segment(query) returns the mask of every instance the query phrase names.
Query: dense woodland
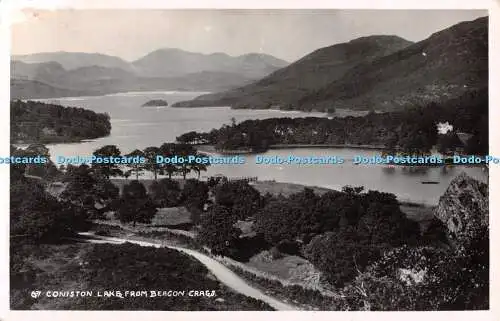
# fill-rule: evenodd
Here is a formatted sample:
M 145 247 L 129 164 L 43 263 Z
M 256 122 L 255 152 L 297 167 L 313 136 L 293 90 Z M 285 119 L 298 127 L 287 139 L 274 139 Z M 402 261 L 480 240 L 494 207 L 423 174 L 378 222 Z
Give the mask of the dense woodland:
M 199 175 L 207 166 L 202 164 L 156 164 L 154 156 L 199 155 L 192 144 L 214 144 L 219 150 L 238 149 L 263 150 L 274 144 L 360 144 L 383 145 L 388 149 L 417 154 L 428 153 L 435 144 L 444 149 L 459 148 L 456 132 L 471 133 L 472 137 L 464 148 L 466 153 L 483 154 L 488 152 L 487 97 L 482 92 L 442 105 L 435 105 L 399 112 L 342 118 L 284 118 L 246 121 L 225 126 L 209 133 L 189 132 L 177 138 L 178 143 L 167 143 L 132 152 L 123 156 L 140 156 L 146 158 L 146 164 L 99 164 L 57 167 L 51 161 L 43 165 L 11 165 L 11 237 L 17 238 L 15 246 L 41 244 L 59 244 L 79 231 L 89 230 L 94 219 L 103 219 L 108 211 L 124 224 L 150 223 L 160 207 L 184 206 L 190 211 L 197 244 L 210 248 L 213 254 L 228 256 L 243 262 L 266 249 L 276 258 L 286 255 L 296 255 L 306 259 L 322 272 L 322 281 L 344 295 L 334 306 L 344 310 L 420 310 L 487 309 L 489 285 L 488 232 L 480 233 L 465 251 L 457 252 L 446 238 L 446 228 L 436 219 L 429 230 L 421 231 L 418 224 L 406 218 L 395 195 L 348 186 L 341 191 L 333 191 L 318 195 L 308 188 L 291 196 L 262 195 L 246 181 L 229 181 L 222 177 L 202 181 L 186 177 L 192 170 Z M 14 252 L 11 261 L 11 283 L 15 293 L 26 287 L 26 273 L 37 273 L 27 268 L 22 258 Z M 33 144 L 24 149 L 10 148 L 13 156 L 43 155 L 49 159 L 48 149 L 40 144 Z M 401 279 L 401 268 L 425 270 L 428 276 L 422 283 Z M 96 274 L 104 277 L 94 285 L 116 285 L 104 280 L 106 273 L 116 273 L 115 266 L 99 270 L 89 269 L 85 280 L 93 280 Z M 96 247 L 86 258 L 92 262 L 104 256 L 116 257 L 115 248 Z M 63 120 L 69 112 L 79 113 L 79 109 L 43 108 L 35 103 L 37 114 L 55 113 Z M 56 197 L 48 193 L 44 184 L 49 181 L 64 182 L 64 191 Z M 95 156 L 122 156 L 121 151 L 113 144 L 94 151 Z M 81 308 L 125 308 L 122 301 L 114 301 L 106 305 L 96 302 L 81 305 Z M 137 254 L 143 248 L 123 247 L 141 262 L 149 261 L 154 253 Z M 437 134 L 436 125 L 439 121 L 453 124 L 454 131 L 446 136 Z M 117 176 L 132 176 L 136 179 L 128 181 L 121 191 L 110 179 Z M 30 119 L 24 109 L 29 103 L 12 103 L 19 119 Z M 153 173 L 154 181 L 147 189 L 138 179 L 145 170 Z M 252 225 L 253 235 L 244 235 L 237 224 L 242 221 Z M 137 300 L 133 309 L 162 307 Z M 171 178 L 178 174 L 184 179 L 182 184 Z M 107 115 L 97 115 L 98 119 L 109 121 Z M 183 308 L 173 303 L 167 308 L 178 309 Z M 199 275 L 191 275 L 190 280 L 198 280 Z M 166 273 L 178 273 L 168 267 Z M 68 132 L 59 127 L 63 137 Z M 81 112 L 89 119 L 95 116 Z M 154 268 L 166 268 L 159 263 Z M 169 175 L 159 180 L 158 175 Z M 249 302 L 254 307 L 261 303 Z
M 166 206 L 185 206 L 190 210 L 199 245 L 209 247 L 213 254 L 228 256 L 243 262 L 263 250 L 269 250 L 275 258 L 285 255 L 297 255 L 310 261 L 322 274 L 323 280 L 337 291 L 344 293 L 344 298 L 335 304 L 336 308 L 353 310 L 488 309 L 488 232 L 478 233 L 479 239 L 473 240 L 465 251 L 456 252 L 446 238 L 446 228 L 436 219 L 431 229 L 422 232 L 417 223 L 407 219 L 394 195 L 347 186 L 340 191 L 333 191 L 318 195 L 308 188 L 287 197 L 268 194 L 262 195 L 245 181 L 229 181 L 222 176 L 204 181 L 188 179 L 182 183 L 168 178 L 158 179 L 147 189 L 139 180 L 132 180 L 120 190 L 109 179 L 116 168 L 81 165 L 47 171 L 44 177 L 64 182 L 67 186 L 57 198 L 45 191 L 44 181 L 25 176 L 27 167 L 12 167 L 11 210 L 11 237 L 16 238 L 15 246 L 50 243 L 59 244 L 76 232 L 88 230 L 95 218 L 103 219 L 105 212 L 112 211 L 122 223 L 150 223 L 158 208 Z M 25 287 L 26 267 L 17 252 L 13 252 L 11 282 L 13 290 L 20 291 Z M 427 270 L 430 277 L 423 282 L 408 285 L 398 274 L 401 268 Z M 116 257 L 116 250 L 98 247 L 87 259 L 103 261 L 102 257 Z M 130 246 L 122 249 L 130 252 L 130 256 L 146 262 L 151 253 Z M 236 225 L 240 220 L 251 223 L 254 234 L 246 237 Z M 104 269 L 87 271 L 93 275 L 105 276 L 117 267 L 113 265 Z M 123 308 L 122 302 L 114 301 L 108 305 L 96 304 L 93 308 Z M 155 259 L 155 268 L 163 269 L 162 264 Z M 137 310 L 145 306 L 137 301 Z M 101 285 L 114 283 L 94 281 Z M 139 258 L 135 248 L 142 253 Z M 82 308 L 92 308 L 86 303 Z M 95 153 L 104 153 L 102 148 Z
M 18 143 L 29 143 L 33 142 L 40 143 L 69 142 L 79 141 L 85 139 L 92 139 L 109 135 L 111 130 L 110 117 L 106 114 L 101 114 L 81 108 L 69 107 L 65 107 L 57 105 L 33 101 L 24 102 L 19 100 L 11 101 L 11 141 Z
M 211 248 L 213 253 L 228 255 L 238 260 L 245 261 L 260 251 L 267 249 L 277 258 L 287 255 L 297 255 L 307 259 L 322 272 L 323 279 L 345 296 L 331 305 L 346 310 L 417 310 L 488 309 L 489 271 L 488 231 L 484 230 L 465 252 L 456 252 L 446 238 L 446 229 L 440 221 L 435 219 L 428 230 L 421 231 L 417 223 L 407 219 L 394 195 L 375 191 L 364 192 L 362 187 L 346 187 L 341 191 L 331 191 L 320 196 L 307 188 L 288 197 L 265 195 L 260 195 L 247 182 L 220 182 L 215 186 L 216 203 L 201 215 L 199 241 Z M 427 271 L 426 279 L 419 283 L 401 278 L 400 269 Z M 243 219 L 253 222 L 257 234 L 253 237 L 242 237 L 242 233 L 233 223 Z M 301 296 L 310 296 L 305 291 Z
M 178 137 L 177 141 L 198 144 L 214 144 L 219 151 L 240 149 L 258 151 L 267 150 L 270 145 L 283 144 L 335 144 L 383 146 L 389 150 L 399 150 L 412 154 L 421 154 L 428 153 L 432 147 L 440 142 L 440 136 L 437 131 L 437 124 L 441 122 L 447 122 L 453 126 L 453 131 L 448 135 L 455 135 L 459 132 L 467 133 L 472 135 L 465 146 L 458 140 L 448 140 L 446 148 L 452 150 L 464 147 L 464 152 L 468 154 L 480 154 L 484 155 L 488 153 L 488 94 L 486 90 L 468 93 L 458 98 L 439 104 L 433 103 L 423 107 L 417 107 L 407 110 L 388 113 L 371 113 L 364 117 L 326 118 L 274 118 L 259 120 L 249 120 L 236 124 L 226 125 L 219 129 L 206 133 L 189 132 Z

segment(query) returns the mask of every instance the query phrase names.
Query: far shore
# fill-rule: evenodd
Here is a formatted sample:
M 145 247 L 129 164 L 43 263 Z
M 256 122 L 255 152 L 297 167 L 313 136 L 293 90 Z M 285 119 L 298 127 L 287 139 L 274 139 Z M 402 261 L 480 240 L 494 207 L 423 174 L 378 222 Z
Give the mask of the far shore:
M 326 149 L 330 148 L 339 149 L 345 148 L 356 149 L 385 150 L 387 147 L 380 145 L 368 145 L 346 144 L 276 144 L 268 146 L 268 150 L 285 149 L 290 149 L 294 148 L 298 149 L 313 148 L 322 148 Z M 211 153 L 230 154 L 254 154 L 259 152 L 252 151 L 248 149 L 241 149 L 229 150 L 217 151 L 214 145 L 203 145 L 195 145 L 196 149 L 201 152 Z

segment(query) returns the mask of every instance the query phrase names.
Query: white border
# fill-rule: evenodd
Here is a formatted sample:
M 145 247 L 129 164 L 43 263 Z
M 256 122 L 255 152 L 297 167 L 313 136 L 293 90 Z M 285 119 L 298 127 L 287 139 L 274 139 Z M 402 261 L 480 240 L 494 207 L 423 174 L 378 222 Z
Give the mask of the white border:
M 246 1 L 216 0 L 171 0 L 167 1 L 153 0 L 0 0 L 0 51 L 0 61 L 2 73 L 0 77 L 0 120 L 2 124 L 0 128 L 0 155 L 8 155 L 10 142 L 9 127 L 10 53 L 10 34 L 9 25 L 15 11 L 19 13 L 20 8 L 57 9 L 69 8 L 76 9 L 144 9 L 148 8 L 177 9 L 330 9 L 489 9 L 490 27 L 489 31 L 490 93 L 490 154 L 500 157 L 500 147 L 498 141 L 500 134 L 499 126 L 494 122 L 500 119 L 500 111 L 497 107 L 500 101 L 500 66 L 499 62 L 500 50 L 498 42 L 500 31 L 500 17 L 499 2 L 492 0 L 391 0 L 307 0 L 251 0 Z M 500 200 L 492 195 L 500 195 L 498 166 L 490 166 L 490 254 L 490 311 L 444 312 L 218 312 L 82 312 L 43 311 L 23 312 L 9 311 L 8 283 L 9 277 L 8 247 L 9 237 L 9 172 L 7 166 L 0 166 L 0 203 L 3 208 L 0 227 L 0 320 L 48 320 L 52 321 L 83 320 L 136 320 L 142 318 L 149 320 L 202 320 L 207 319 L 252 321 L 256 319 L 273 319 L 282 318 L 290 321 L 316 319 L 333 320 L 381 320 L 385 321 L 398 320 L 465 320 L 500 320 L 500 287 L 498 274 L 500 270 L 498 250 L 494 245 L 500 241 L 498 233 L 500 220 L 494 215 L 498 212 Z

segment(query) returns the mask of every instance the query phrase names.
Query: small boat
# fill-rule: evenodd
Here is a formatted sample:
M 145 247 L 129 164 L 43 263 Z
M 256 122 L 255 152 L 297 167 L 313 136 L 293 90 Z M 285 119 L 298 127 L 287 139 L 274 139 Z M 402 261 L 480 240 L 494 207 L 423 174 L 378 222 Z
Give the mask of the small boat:
M 435 181 L 421 181 L 422 184 L 439 184 L 439 182 Z

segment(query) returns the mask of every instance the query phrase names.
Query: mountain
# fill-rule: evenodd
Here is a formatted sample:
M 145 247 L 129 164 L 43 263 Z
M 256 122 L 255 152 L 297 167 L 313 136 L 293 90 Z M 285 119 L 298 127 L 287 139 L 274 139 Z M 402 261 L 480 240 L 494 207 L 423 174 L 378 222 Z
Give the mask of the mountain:
M 87 67 L 98 67 L 123 70 L 137 76 L 149 78 L 169 78 L 206 71 L 211 72 L 221 72 L 238 74 L 246 78 L 259 79 L 288 64 L 287 62 L 267 54 L 253 53 L 233 57 L 223 53 L 204 54 L 185 51 L 179 49 L 167 48 L 154 51 L 135 61 L 129 62 L 117 57 L 95 53 L 64 52 L 38 53 L 26 55 L 15 55 L 11 57 L 13 62 L 29 64 L 56 63 L 66 70 L 72 70 Z
M 377 109 L 389 110 L 416 105 L 425 105 L 431 102 L 442 102 L 474 90 L 480 90 L 488 86 L 488 18 L 481 18 L 474 21 L 461 23 L 434 34 L 424 40 L 395 53 L 380 58 L 369 64 L 365 63 L 359 65 L 352 69 L 340 79 L 304 97 L 299 101 L 300 105 L 313 107 L 330 106 L 359 109 L 369 109 L 373 107 Z
M 231 106 L 235 108 L 268 108 L 273 105 L 288 109 L 321 110 L 331 107 L 365 110 L 389 110 L 447 100 L 458 97 L 466 92 L 487 88 L 488 78 L 488 18 L 484 17 L 468 22 L 463 22 L 436 33 L 424 40 L 413 44 L 396 37 L 386 36 L 376 36 L 360 38 L 350 42 L 321 49 L 255 83 L 225 92 L 200 96 L 194 100 L 175 104 L 175 106 Z
M 249 79 L 236 74 L 219 72 L 208 72 L 204 71 L 170 78 L 148 77 L 149 78 L 136 76 L 119 78 L 103 78 L 85 82 L 82 86 L 89 90 L 98 91 L 102 94 L 111 93 L 133 91 L 173 90 L 184 91 L 217 91 L 226 90 L 232 88 L 237 84 L 245 84 L 250 83 L 254 79 Z
M 255 53 L 234 57 L 228 55 L 223 53 L 205 54 L 189 52 L 178 49 L 165 48 L 157 50 L 131 63 L 142 77 L 174 77 L 196 72 L 205 71 L 234 73 L 242 76 L 248 78 L 258 79 L 267 75 L 274 71 L 287 65 L 287 62 L 268 55 Z
M 11 79 L 10 84 L 10 89 L 11 99 L 31 99 L 40 98 L 38 99 L 46 98 L 65 97 L 88 96 L 97 94 L 94 92 L 82 90 L 75 90 L 64 88 L 55 87 L 35 80 Z
M 221 72 L 210 72 L 206 71 L 168 78 L 149 78 L 141 77 L 118 68 L 110 68 L 94 66 L 82 67 L 67 71 L 59 64 L 54 62 L 28 64 L 16 61 L 11 63 L 11 98 L 49 98 L 58 97 L 99 95 L 111 93 L 133 91 L 172 90 L 197 91 L 222 91 L 232 88 L 236 85 L 243 85 L 251 82 L 255 79 L 246 78 L 237 74 Z
M 37 53 L 24 55 L 16 55 L 12 56 L 11 60 L 24 62 L 25 63 L 33 63 L 56 62 L 60 64 L 64 69 L 68 70 L 91 66 L 97 66 L 111 68 L 119 68 L 128 71 L 133 72 L 133 66 L 128 62 L 118 57 L 97 53 L 69 52 L 60 51 L 58 52 Z
M 178 106 L 231 106 L 237 108 L 268 108 L 274 105 L 284 107 L 292 104 L 305 95 L 334 81 L 341 78 L 348 70 L 362 62 L 370 62 L 377 58 L 399 50 L 412 44 L 411 42 L 396 36 L 373 36 L 356 39 L 348 42 L 319 49 L 286 67 L 281 69 L 258 81 L 247 86 L 238 88 L 225 92 L 200 96 L 193 101 L 175 104 Z
M 11 78 L 15 80 L 13 97 L 19 94 L 24 98 L 41 98 L 42 93 L 72 92 L 91 93 L 96 95 L 128 91 L 149 90 L 223 91 L 248 84 L 286 65 L 288 63 L 269 55 L 253 53 L 235 57 L 220 53 L 207 55 L 187 52 L 177 49 L 162 49 L 151 53 L 132 63 L 127 62 L 119 58 L 100 54 L 72 53 L 65 52 L 45 53 L 12 57 L 11 66 Z M 33 90 L 32 96 L 29 90 Z
M 21 61 L 11 61 L 10 65 L 11 71 L 11 78 L 24 79 L 38 80 L 43 82 L 49 80 L 53 77 L 58 77 L 66 72 L 62 65 L 56 62 L 30 63 L 25 63 Z M 48 79 L 44 79 L 46 75 L 51 75 Z

